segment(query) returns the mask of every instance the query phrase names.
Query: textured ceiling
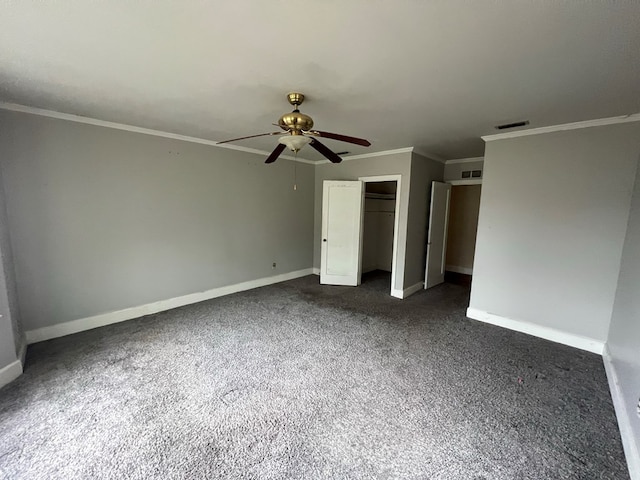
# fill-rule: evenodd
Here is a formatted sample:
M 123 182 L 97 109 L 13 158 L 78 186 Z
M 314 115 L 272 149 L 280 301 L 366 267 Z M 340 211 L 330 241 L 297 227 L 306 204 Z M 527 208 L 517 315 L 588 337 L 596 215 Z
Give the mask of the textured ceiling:
M 529 128 L 640 112 L 640 1 L 605 2 L 549 1 L 388 1 L 352 0 L 315 2 L 295 1 L 123 1 L 91 2 L 70 0 L 63 2 L 3 2 L 0 17 L 0 100 L 214 140 L 271 131 L 271 123 L 290 109 L 284 94 L 299 90 L 308 96 L 301 110 L 312 116 L 318 129 L 368 138 L 373 145 L 368 149 L 326 140 L 326 144 L 337 151 L 348 150 L 354 154 L 413 146 L 445 159 L 483 155 L 482 135 L 495 133 L 494 125 L 524 119 L 530 120 Z M 241 141 L 238 145 L 270 151 L 275 147 L 275 137 Z M 302 152 L 307 159 L 320 158 L 309 147 Z

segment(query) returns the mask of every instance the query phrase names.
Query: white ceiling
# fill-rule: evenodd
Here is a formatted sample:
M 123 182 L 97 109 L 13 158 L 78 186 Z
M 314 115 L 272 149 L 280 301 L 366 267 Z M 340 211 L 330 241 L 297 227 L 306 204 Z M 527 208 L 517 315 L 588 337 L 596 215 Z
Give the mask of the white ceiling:
M 312 116 L 318 129 L 368 138 L 373 144 L 369 149 L 327 140 L 328 147 L 356 154 L 413 146 L 444 159 L 481 156 L 485 147 L 479 136 L 495 133 L 494 125 L 525 119 L 536 127 L 640 112 L 640 1 L 485 0 L 399 1 L 367 0 L 289 1 L 239 0 L 217 1 L 119 1 L 93 2 L 68 0 L 55 2 L 3 2 L 0 8 L 0 100 L 213 140 L 272 131 L 271 123 L 291 109 L 284 94 L 299 90 L 308 96 L 301 110 Z M 269 137 L 241 142 L 237 145 L 271 151 L 277 139 Z M 305 158 L 320 159 L 309 147 L 302 152 Z

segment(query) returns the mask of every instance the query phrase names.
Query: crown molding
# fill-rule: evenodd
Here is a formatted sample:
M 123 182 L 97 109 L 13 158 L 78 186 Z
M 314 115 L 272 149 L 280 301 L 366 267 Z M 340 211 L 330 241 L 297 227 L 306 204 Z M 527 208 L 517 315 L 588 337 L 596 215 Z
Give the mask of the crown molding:
M 447 160 L 446 160 L 441 157 L 431 153 L 425 151 L 421 149 L 416 147 L 412 147 L 412 151 L 417 154 L 428 159 L 436 161 L 440 163 L 445 164 L 447 163 Z
M 140 127 L 82 116 L 11 103 L 0 102 L 0 110 L 4 110 L 25 113 L 79 123 L 126 131 L 176 140 L 200 144 L 264 156 L 268 156 L 271 152 L 239 146 L 227 144 L 219 144 L 213 140 L 200 138 Z M 317 162 L 303 158 L 295 157 L 287 155 L 282 155 L 278 158 L 313 165 Z
M 403 148 L 381 151 L 363 154 L 354 155 L 346 156 L 342 157 L 344 161 L 376 157 L 396 154 L 407 153 L 415 153 L 431 160 L 439 162 L 444 164 L 445 160 L 437 156 L 426 153 L 413 147 L 403 147 Z M 315 164 L 323 164 L 332 163 L 328 160 L 325 159 L 315 162 Z
M 376 157 L 402 153 L 410 153 L 413 151 L 413 147 L 407 147 L 403 148 L 362 154 L 346 156 L 342 157 L 344 161 Z M 329 160 L 324 159 L 315 162 L 316 165 L 331 163 Z
M 447 165 L 454 164 L 460 164 L 484 161 L 484 157 L 471 157 L 469 158 L 456 159 L 448 160 L 444 163 Z
M 504 139 L 515 138 L 524 136 L 535 135 L 570 130 L 601 126 L 639 121 L 640 121 L 640 112 L 628 115 L 583 121 L 563 124 L 529 129 L 482 136 L 480 137 L 486 142 Z

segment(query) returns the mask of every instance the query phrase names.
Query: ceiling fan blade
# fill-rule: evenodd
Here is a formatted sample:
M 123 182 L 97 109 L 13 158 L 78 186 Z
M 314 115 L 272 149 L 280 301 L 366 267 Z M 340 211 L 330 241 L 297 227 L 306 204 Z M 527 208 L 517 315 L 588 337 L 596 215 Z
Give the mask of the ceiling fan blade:
M 270 133 L 266 133 L 248 136 L 231 139 L 223 141 L 217 142 L 217 144 L 221 144 L 226 143 L 252 138 L 263 136 L 274 135 L 278 135 L 283 133 L 281 132 L 268 132 Z
M 285 149 L 286 145 L 282 144 L 278 144 L 273 151 L 266 160 L 265 163 L 269 164 L 275 162 L 277 159 Z
M 344 135 L 327 132 L 313 130 L 308 133 L 325 138 L 327 138 L 341 141 L 364 146 L 369 146 L 372 144 L 368 140 L 355 137 L 352 137 Z
M 342 162 L 342 158 L 332 151 L 327 147 L 315 139 L 311 140 L 310 145 L 333 163 L 338 163 Z

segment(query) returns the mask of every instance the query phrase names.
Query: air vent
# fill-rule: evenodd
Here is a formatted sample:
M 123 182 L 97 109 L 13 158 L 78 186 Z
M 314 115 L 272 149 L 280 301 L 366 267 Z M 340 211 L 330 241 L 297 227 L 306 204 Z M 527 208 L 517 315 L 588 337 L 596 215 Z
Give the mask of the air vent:
M 496 126 L 495 128 L 499 130 L 508 129 L 529 125 L 530 121 L 519 121 L 521 122 L 517 122 L 506 124 Z
M 462 171 L 461 174 L 461 178 L 465 179 L 472 178 L 481 178 L 482 176 L 482 171 L 480 170 L 471 170 L 467 171 Z

